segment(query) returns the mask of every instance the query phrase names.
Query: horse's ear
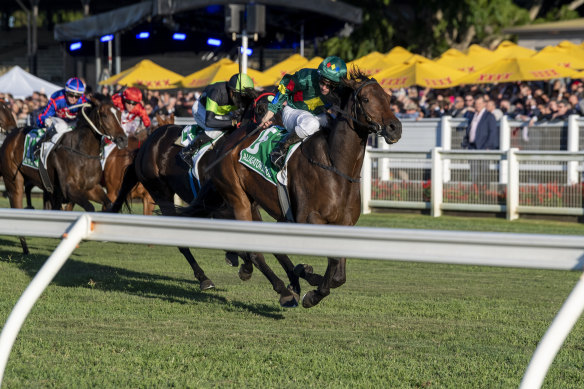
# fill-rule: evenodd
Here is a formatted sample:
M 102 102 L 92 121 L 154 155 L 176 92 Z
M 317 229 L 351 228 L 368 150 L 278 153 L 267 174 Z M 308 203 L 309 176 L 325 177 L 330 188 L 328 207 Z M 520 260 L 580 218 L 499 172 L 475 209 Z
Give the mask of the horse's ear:
M 359 81 L 352 78 L 344 78 L 346 79 L 342 79 L 342 83 L 346 86 L 354 90 L 355 89 L 357 88 L 357 85 Z
M 175 118 L 174 113 L 171 113 L 169 119 L 169 124 L 174 124 L 175 120 L 174 120 Z
M 100 106 L 101 104 L 101 102 L 98 97 L 92 95 L 89 100 L 90 100 L 91 103 L 96 106 Z

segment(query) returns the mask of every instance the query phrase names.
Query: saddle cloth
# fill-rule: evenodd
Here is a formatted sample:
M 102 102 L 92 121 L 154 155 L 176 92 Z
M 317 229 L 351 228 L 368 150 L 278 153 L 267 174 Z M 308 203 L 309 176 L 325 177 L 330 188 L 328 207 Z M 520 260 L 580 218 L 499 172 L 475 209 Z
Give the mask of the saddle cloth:
M 276 180 L 279 180 L 283 185 L 287 185 L 286 168 L 288 160 L 297 149 L 301 142 L 299 142 L 290 147 L 286 157 L 284 168 L 279 172 L 276 166 L 273 165 L 269 157 L 271 152 L 287 134 L 286 128 L 275 126 L 262 131 L 256 140 L 247 148 L 242 150 L 240 154 L 239 162 L 258 174 L 272 184 L 277 185 Z
M 41 146 L 39 157 L 35 157 L 33 151 L 40 137 L 46 133 L 46 129 L 42 128 L 36 128 L 38 129 L 33 129 L 26 135 L 24 143 L 23 160 L 22 165 L 36 169 L 39 169 L 39 161 L 42 160 L 43 165 L 46 166 L 48 156 L 65 132 L 57 133 L 52 137 L 50 141 L 45 141 Z

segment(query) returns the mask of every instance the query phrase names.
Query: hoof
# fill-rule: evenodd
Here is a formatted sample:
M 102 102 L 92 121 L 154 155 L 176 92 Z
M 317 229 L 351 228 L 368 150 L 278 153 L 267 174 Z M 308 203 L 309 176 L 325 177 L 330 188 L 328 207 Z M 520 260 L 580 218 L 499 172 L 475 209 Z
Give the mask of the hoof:
M 322 299 L 322 298 L 315 290 L 307 292 L 303 297 L 302 300 L 302 306 L 305 308 L 310 308 L 318 304 Z
M 245 265 L 241 265 L 238 272 L 239 277 L 242 281 L 246 281 L 250 279 L 252 275 L 253 268 L 252 266 L 251 270 L 246 269 Z
M 203 291 L 215 288 L 215 286 L 213 282 L 209 279 L 206 279 L 200 283 L 200 287 L 201 291 Z
M 288 294 L 290 295 L 281 296 L 280 299 L 280 303 L 281 307 L 286 308 L 294 308 L 298 306 L 298 296 L 293 294 Z
M 235 267 L 239 266 L 239 258 L 236 252 L 226 252 L 225 257 L 225 262 L 230 266 Z
M 295 266 L 294 270 L 294 274 L 299 277 L 304 278 L 308 272 L 308 274 L 314 273 L 313 272 L 313 268 L 311 265 L 307 264 L 299 264 Z
M 293 293 L 299 297 L 301 291 L 299 283 L 296 285 L 289 284 L 287 287 L 288 290 Z

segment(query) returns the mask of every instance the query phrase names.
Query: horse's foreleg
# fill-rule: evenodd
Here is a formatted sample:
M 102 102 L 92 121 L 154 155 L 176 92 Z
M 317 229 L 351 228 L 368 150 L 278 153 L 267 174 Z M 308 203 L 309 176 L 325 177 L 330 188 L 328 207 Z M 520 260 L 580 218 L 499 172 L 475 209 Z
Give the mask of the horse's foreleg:
M 23 203 L 24 180 L 23 176 L 15 169 L 14 179 L 12 180 L 7 179 L 7 174 L 4 175 L 5 186 L 7 190 L 9 199 L 10 206 L 11 208 L 22 209 L 23 206 L 22 201 Z M 30 252 L 25 237 L 21 236 L 19 239 L 24 255 L 28 255 Z
M 214 283 L 207 277 L 196 261 L 189 249 L 185 247 L 177 247 L 181 253 L 186 258 L 194 272 L 195 277 L 199 280 L 200 284 L 200 290 L 206 290 L 211 289 L 215 287 Z
M 111 206 L 111 202 L 102 186 L 98 184 L 91 189 L 87 192 L 87 196 L 89 200 L 102 204 L 102 210 L 108 209 Z
M 298 306 L 298 295 L 295 295 L 293 291 L 287 288 L 282 280 L 277 277 L 277 276 L 266 263 L 263 254 L 259 253 L 249 253 L 249 258 L 254 265 L 260 270 L 273 286 L 273 290 L 277 292 L 280 296 L 279 302 L 282 307 L 294 307 Z
M 346 259 L 344 258 L 328 257 L 328 265 L 321 283 L 316 290 L 310 291 L 303 296 L 302 301 L 303 308 L 309 308 L 318 304 L 322 299 L 330 294 L 330 290 L 333 285 L 338 286 L 342 285 L 345 281 L 345 265 Z

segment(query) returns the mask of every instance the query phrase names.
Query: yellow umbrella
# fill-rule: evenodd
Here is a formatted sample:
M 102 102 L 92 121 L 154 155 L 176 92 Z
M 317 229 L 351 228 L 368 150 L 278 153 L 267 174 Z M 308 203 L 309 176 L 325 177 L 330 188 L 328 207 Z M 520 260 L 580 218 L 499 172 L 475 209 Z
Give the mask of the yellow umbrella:
M 460 80 L 459 83 L 472 84 L 508 82 L 523 81 L 546 80 L 557 78 L 570 77 L 574 75 L 575 71 L 552 63 L 531 57 L 523 57 L 521 58 L 503 58 L 475 72 Z
M 401 64 L 408 59 L 412 57 L 413 53 L 404 48 L 400 46 L 397 46 L 392 49 L 386 54 L 385 53 L 384 59 L 388 62 L 393 65 Z
M 303 64 L 303 68 L 311 68 L 316 69 L 321 64 L 324 59 L 324 58 L 317 56 L 315 57 L 314 57 L 310 60 L 304 65 Z
M 415 85 L 437 89 L 449 88 L 458 85 L 457 80 L 465 76 L 467 74 L 453 68 L 442 65 L 418 55 L 419 58 L 400 65 L 396 65 L 386 70 L 376 74 L 375 78 L 383 88 L 395 89 Z
M 465 54 L 457 49 L 451 48 L 442 54 L 439 59 L 435 60 L 436 64 L 447 66 L 464 72 L 471 73 L 474 69 L 474 61 Z
M 181 83 L 184 88 L 201 88 L 213 83 L 223 81 L 228 81 L 230 77 L 239 72 L 239 65 L 229 60 L 222 60 L 208 67 L 193 73 L 183 78 Z M 275 83 L 274 79 L 264 75 L 263 73 L 248 67 L 247 73 L 253 80 L 255 86 L 267 86 L 272 85 Z
M 584 50 L 576 47 L 570 49 L 565 46 L 564 47 L 554 46 L 547 46 L 531 57 L 531 58 L 543 60 L 563 67 L 575 69 L 584 69 Z
M 506 58 L 514 58 L 529 57 L 535 54 L 537 52 L 531 49 L 520 46 L 512 42 L 506 40 L 501 42 L 498 46 L 493 52 L 497 59 Z
M 348 69 L 357 68 L 366 74 L 369 75 L 375 74 L 392 66 L 394 64 L 386 61 L 384 55 L 376 51 L 374 51 L 362 57 L 346 64 Z
M 178 84 L 183 77 L 181 75 L 164 68 L 149 60 L 143 60 L 134 66 L 99 83 L 101 85 L 113 85 L 118 84 L 126 86 L 132 86 L 150 89 L 168 89 L 177 88 Z
M 285 74 L 292 74 L 298 70 L 304 67 L 309 62 L 306 58 L 298 54 L 294 54 L 286 59 L 274 65 L 268 69 L 263 72 L 265 76 L 273 78 L 276 81 L 273 83 L 279 82 Z
M 465 71 L 471 73 L 481 68 L 489 65 L 497 60 L 492 51 L 476 44 L 474 44 L 469 47 L 465 64 Z

